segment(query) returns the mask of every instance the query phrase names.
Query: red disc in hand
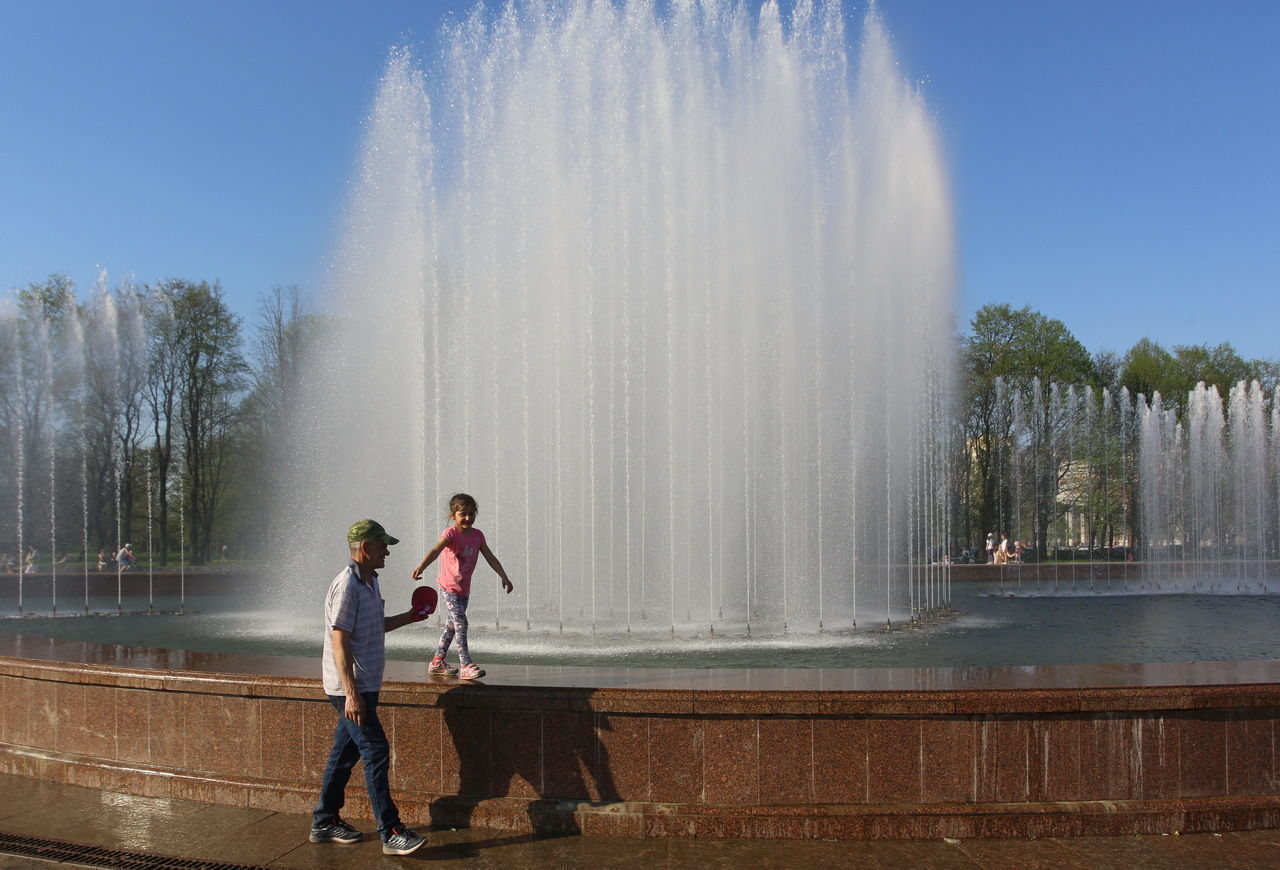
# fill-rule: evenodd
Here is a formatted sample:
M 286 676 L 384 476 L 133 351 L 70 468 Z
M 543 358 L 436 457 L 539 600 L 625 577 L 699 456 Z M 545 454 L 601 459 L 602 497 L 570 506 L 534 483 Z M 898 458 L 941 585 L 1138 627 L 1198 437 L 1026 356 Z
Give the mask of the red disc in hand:
M 438 597 L 436 589 L 430 586 L 420 586 L 414 590 L 412 597 L 412 610 L 421 617 L 429 616 L 437 607 Z

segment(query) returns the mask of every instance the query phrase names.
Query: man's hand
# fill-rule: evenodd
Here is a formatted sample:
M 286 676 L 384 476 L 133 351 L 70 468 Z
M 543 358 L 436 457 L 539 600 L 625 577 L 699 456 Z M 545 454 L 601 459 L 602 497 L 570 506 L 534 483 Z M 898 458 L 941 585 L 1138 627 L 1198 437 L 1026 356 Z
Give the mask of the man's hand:
M 363 725 L 363 719 L 365 707 L 362 697 L 358 694 L 347 694 L 344 709 L 344 716 L 358 725 Z

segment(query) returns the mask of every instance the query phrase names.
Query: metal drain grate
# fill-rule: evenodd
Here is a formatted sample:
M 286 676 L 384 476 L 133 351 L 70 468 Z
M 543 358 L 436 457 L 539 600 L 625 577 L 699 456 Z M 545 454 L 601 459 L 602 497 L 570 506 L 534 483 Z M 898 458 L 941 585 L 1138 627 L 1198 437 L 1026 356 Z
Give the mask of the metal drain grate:
M 0 853 L 57 862 L 69 862 L 85 866 L 109 868 L 116 870 L 267 870 L 259 865 L 248 865 L 191 859 L 174 858 L 127 852 L 33 837 L 25 837 L 0 833 Z

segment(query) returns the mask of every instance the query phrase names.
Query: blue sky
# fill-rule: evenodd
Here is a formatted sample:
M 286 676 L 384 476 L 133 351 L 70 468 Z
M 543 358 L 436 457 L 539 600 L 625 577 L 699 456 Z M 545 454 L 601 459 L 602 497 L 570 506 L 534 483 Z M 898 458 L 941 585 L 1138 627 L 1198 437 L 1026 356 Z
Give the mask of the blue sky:
M 1280 357 L 1280 96 L 1280 1 L 1236 0 L 1217 5 L 1177 0 L 880 0 L 905 75 L 919 83 L 938 120 L 954 184 L 961 263 L 957 312 L 962 322 L 988 301 L 1025 305 L 1062 320 L 1090 350 L 1125 350 L 1144 335 L 1167 345 L 1231 341 L 1245 356 Z M 473 5 L 449 0 L 142 2 L 138 0 L 0 0 L 0 290 L 9 290 L 63 271 L 87 292 L 100 265 L 143 282 L 171 276 L 221 281 L 233 308 L 252 317 L 259 294 L 278 284 L 321 287 L 356 160 L 362 125 L 390 45 L 407 44 L 429 58 L 441 16 Z M 855 42 L 865 3 L 846 3 Z

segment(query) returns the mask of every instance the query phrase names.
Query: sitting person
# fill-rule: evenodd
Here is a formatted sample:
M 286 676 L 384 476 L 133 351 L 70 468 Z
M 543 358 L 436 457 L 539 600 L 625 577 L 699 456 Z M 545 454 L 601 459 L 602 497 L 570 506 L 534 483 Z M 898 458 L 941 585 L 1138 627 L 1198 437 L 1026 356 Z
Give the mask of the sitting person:
M 102 571 L 107 570 L 114 567 L 115 562 L 106 550 L 100 550 L 97 557 L 97 570 Z

